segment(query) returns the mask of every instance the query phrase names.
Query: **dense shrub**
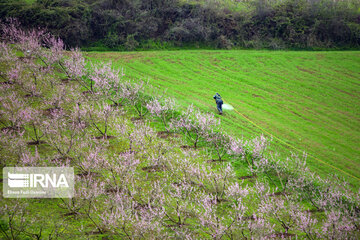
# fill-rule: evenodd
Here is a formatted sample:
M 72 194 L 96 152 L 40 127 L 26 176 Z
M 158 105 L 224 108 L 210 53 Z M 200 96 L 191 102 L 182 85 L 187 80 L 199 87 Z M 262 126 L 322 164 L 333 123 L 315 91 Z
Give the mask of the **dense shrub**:
M 132 1 L 128 0 L 114 1 L 110 0 L 76 1 L 55 0 L 49 1 L 38 0 L 32 3 L 22 0 L 3 0 L 0 4 L 0 17 L 3 21 L 8 17 L 16 17 L 25 25 L 31 27 L 38 26 L 45 27 L 54 34 L 62 37 L 68 46 L 87 46 L 97 42 L 111 48 L 120 48 L 130 50 L 149 47 L 141 45 L 147 41 L 160 42 L 171 42 L 178 46 L 191 45 L 202 45 L 228 49 L 235 46 L 240 47 L 280 49 L 285 48 L 339 48 L 350 47 L 355 48 L 360 46 L 360 21 L 359 2 L 354 0 L 337 1 L 325 0 L 320 1 L 310 0 L 288 0 L 284 1 L 276 0 L 271 1 L 259 0 L 237 3 L 242 8 L 236 8 L 226 5 L 227 1 L 188 1 L 172 0 L 160 1 L 154 0 L 148 1 L 142 0 Z

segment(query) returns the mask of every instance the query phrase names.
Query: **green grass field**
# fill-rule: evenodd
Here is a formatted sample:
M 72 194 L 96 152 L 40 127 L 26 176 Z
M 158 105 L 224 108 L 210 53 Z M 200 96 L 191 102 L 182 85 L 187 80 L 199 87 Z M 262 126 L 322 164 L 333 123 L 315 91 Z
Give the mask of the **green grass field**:
M 227 103 L 231 104 L 237 111 L 243 114 L 261 128 L 291 145 L 308 153 L 317 158 L 360 179 L 360 52 L 355 51 L 339 52 L 269 51 L 240 50 L 226 51 L 206 51 L 198 50 L 194 51 L 123 52 L 90 52 L 86 54 L 90 59 L 108 60 L 112 61 L 115 67 L 123 67 L 127 77 L 135 79 L 149 79 L 151 84 L 167 91 L 166 95 L 175 97 L 178 104 L 184 107 L 193 104 L 202 110 L 216 113 L 216 107 L 212 97 L 217 91 L 221 94 Z M 223 127 L 230 133 L 246 139 L 260 134 L 264 131 L 259 129 L 235 111 L 227 111 L 221 118 Z M 344 177 L 354 185 L 359 185 L 359 180 L 348 176 L 320 162 L 312 157 L 308 157 L 308 163 L 311 169 L 321 174 L 328 173 L 336 173 Z M 290 155 L 290 151 L 300 153 L 273 138 L 272 149 L 281 153 L 281 158 Z

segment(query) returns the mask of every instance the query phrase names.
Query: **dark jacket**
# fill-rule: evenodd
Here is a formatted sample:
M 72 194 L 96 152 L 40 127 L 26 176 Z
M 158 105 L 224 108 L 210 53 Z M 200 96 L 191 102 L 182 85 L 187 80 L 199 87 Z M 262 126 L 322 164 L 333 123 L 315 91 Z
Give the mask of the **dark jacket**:
M 215 99 L 216 103 L 223 103 L 223 102 L 220 95 L 218 94 L 219 93 L 215 94 L 213 98 Z

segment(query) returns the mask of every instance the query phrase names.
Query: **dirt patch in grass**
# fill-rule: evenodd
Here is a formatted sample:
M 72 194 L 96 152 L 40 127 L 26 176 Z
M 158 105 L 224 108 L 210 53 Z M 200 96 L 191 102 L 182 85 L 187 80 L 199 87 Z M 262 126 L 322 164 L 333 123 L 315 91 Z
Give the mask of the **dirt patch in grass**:
M 338 71 L 340 70 L 333 70 L 336 72 L 342 75 L 346 75 L 346 76 L 354 79 L 358 79 L 358 77 L 353 75 L 348 72 Z M 360 86 L 360 84 L 356 83 L 353 84 Z
M 255 220 L 254 216 L 252 215 L 248 216 L 243 217 L 243 220 L 247 221 L 251 220 Z
M 163 58 L 163 60 L 165 60 L 167 62 L 171 63 L 176 64 L 177 62 L 171 59 L 167 58 Z
M 40 95 L 28 94 L 27 94 L 23 96 L 26 98 L 36 97 L 40 97 Z
M 172 185 L 177 186 L 181 186 L 186 185 L 184 186 L 189 185 L 187 182 L 182 181 L 180 182 L 173 182 Z
M 62 80 L 61 78 L 61 83 L 66 84 L 67 84 L 72 80 L 69 78 L 63 78 Z
M 217 198 L 217 203 L 221 203 L 230 202 L 230 200 L 222 198 L 218 199 Z
M 297 113 L 293 111 L 290 111 L 290 112 L 299 117 L 307 121 L 311 121 L 310 120 Z
M 137 203 L 137 204 L 134 208 L 138 210 L 144 210 L 149 209 L 149 208 L 148 204 Z
M 26 56 L 21 56 L 17 58 L 20 58 L 18 59 L 22 61 L 31 60 L 35 59 L 35 57 L 30 56 L 24 57 Z
M 181 145 L 180 148 L 185 150 L 189 150 L 194 149 L 195 150 L 197 149 L 193 146 L 185 145 Z
M 255 94 L 252 94 L 253 97 L 265 99 L 263 96 Z
M 172 134 L 166 131 L 159 131 L 158 133 L 157 131 L 157 136 L 160 138 L 166 139 L 167 138 Z
M 185 149 L 191 149 L 195 147 L 193 146 L 185 145 L 181 145 L 183 146 L 180 146 L 180 148 Z
M 65 217 L 78 215 L 78 213 L 76 212 L 69 212 L 62 215 Z
M 314 208 L 316 209 L 305 210 L 304 212 L 311 213 L 319 213 L 324 212 L 324 210 L 318 209 Z
M 144 120 L 144 118 L 140 117 L 132 117 L 131 120 L 133 122 L 143 122 Z
M 271 196 L 287 196 L 292 194 L 288 192 L 275 192 L 271 194 L 268 195 Z
M 117 188 L 111 187 L 113 188 L 108 188 L 104 191 L 107 193 L 119 193 L 122 191 L 118 188 Z
M 180 134 L 174 133 L 171 135 L 173 138 L 181 138 L 182 136 Z
M 336 88 L 334 89 L 340 92 L 345 94 L 354 98 L 360 98 L 359 95 L 355 95 L 340 89 Z
M 201 51 L 200 54 L 207 55 L 217 55 L 220 53 L 211 51 L 204 52 L 206 51 Z
M 239 177 L 239 179 L 244 180 L 244 179 L 248 179 L 257 178 L 257 175 L 249 175 L 247 176 L 243 176 Z
M 156 133 L 158 134 L 157 135 L 159 138 L 166 139 L 170 137 L 179 138 L 182 136 L 180 135 L 175 133 L 164 131 L 160 131 Z
M 165 171 L 167 168 L 164 166 L 158 165 L 155 165 L 151 166 L 143 167 L 142 170 L 148 172 L 158 172 Z
M 47 108 L 49 109 L 45 109 L 43 112 L 44 115 L 50 117 L 54 116 L 53 115 L 58 113 L 64 109 L 61 108 Z
M 144 57 L 144 55 L 140 53 L 123 53 L 119 54 L 118 52 L 106 52 L 104 53 L 87 53 L 86 56 L 91 57 L 99 58 L 104 59 L 114 59 L 114 62 L 122 61 L 126 62 L 130 62 L 132 60 L 143 59 Z M 151 57 L 155 56 L 155 54 L 146 53 L 146 57 Z
M 325 57 L 324 54 L 316 54 L 316 58 L 317 60 L 321 60 Z
M 99 136 L 93 138 L 95 139 L 100 140 L 109 139 L 113 139 L 117 137 L 108 135 L 106 136 Z
M 298 66 L 296 66 L 297 69 L 303 72 L 306 72 L 311 74 L 315 74 L 316 72 L 306 69 L 302 68 Z
M 5 133 L 11 133 L 18 132 L 22 130 L 24 130 L 24 128 L 18 127 L 13 127 L 9 126 L 11 127 L 5 127 L 1 128 L 1 131 Z
M 113 107 L 111 108 L 117 108 L 125 106 L 121 103 L 120 104 L 116 103 L 109 106 Z
M 26 142 L 28 143 L 26 144 L 31 146 L 32 145 L 36 145 L 45 144 L 46 142 L 41 140 L 40 141 L 36 141 Z
M 10 81 L 6 81 L 4 82 L 0 82 L 0 85 L 13 85 L 14 83 Z
M 117 60 L 121 59 L 125 60 L 130 61 L 128 60 L 143 58 L 143 56 L 138 54 L 122 54 L 124 55 L 120 55 L 122 56 L 115 59 Z M 114 55 L 117 56 L 117 55 L 118 54 Z
M 85 95 L 93 94 L 94 93 L 90 90 L 86 91 L 83 91 L 82 94 Z
M 283 232 L 285 233 L 275 233 L 274 235 L 270 236 L 270 238 L 275 239 L 279 239 L 288 238 L 292 239 L 295 235 L 296 234 L 289 233 Z
M 218 159 L 211 159 L 206 161 L 209 163 L 223 162 L 228 161 L 225 159 L 220 159 L 222 160 Z
M 152 60 L 150 59 L 143 59 L 143 62 L 147 64 L 153 65 L 154 64 Z
M 86 235 L 96 235 L 103 234 L 107 232 L 106 230 L 102 230 L 102 232 L 101 232 L 98 230 L 94 231 L 92 231 L 86 232 Z

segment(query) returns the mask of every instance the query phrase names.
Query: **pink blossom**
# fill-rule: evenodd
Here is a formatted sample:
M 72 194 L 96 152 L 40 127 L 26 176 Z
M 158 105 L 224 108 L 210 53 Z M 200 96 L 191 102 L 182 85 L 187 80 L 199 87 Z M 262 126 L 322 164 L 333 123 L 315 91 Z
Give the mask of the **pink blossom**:
M 77 80 L 84 86 L 87 86 L 87 82 L 83 79 L 82 79 L 86 74 L 87 72 L 85 68 L 86 62 L 85 64 L 85 59 L 79 49 L 71 49 L 70 53 L 70 57 L 64 59 L 62 68 L 68 76 L 68 77 L 72 79 Z

